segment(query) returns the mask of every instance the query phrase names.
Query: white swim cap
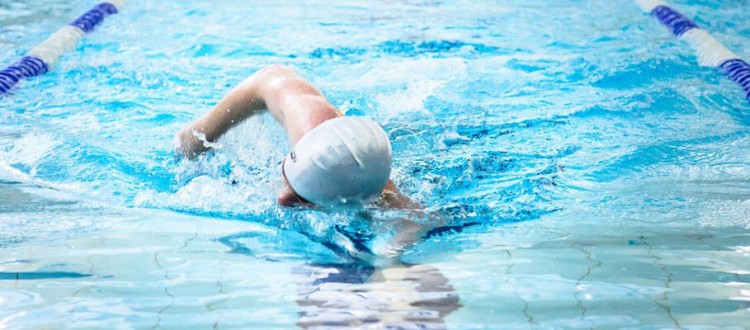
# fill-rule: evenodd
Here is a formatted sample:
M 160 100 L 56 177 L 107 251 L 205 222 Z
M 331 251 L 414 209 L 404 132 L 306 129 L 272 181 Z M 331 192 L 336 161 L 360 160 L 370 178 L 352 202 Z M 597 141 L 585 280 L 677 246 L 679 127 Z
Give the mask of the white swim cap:
M 285 159 L 282 170 L 292 189 L 301 197 L 308 201 L 318 205 L 364 204 L 380 196 L 390 176 L 392 157 L 391 144 L 385 131 L 375 121 L 362 117 L 339 117 L 324 122 L 307 133 L 298 141 L 293 150 Z

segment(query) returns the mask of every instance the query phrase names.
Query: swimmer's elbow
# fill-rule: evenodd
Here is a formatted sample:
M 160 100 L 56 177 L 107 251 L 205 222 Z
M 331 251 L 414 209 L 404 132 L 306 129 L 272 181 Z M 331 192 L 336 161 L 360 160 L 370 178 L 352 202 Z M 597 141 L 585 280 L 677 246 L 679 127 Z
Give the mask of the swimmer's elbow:
M 291 69 L 283 65 L 279 64 L 274 64 L 265 67 L 259 71 L 259 74 L 265 75 L 269 77 L 292 76 L 297 76 L 297 74 Z
M 282 97 L 290 95 L 321 95 L 318 89 L 314 87 L 311 83 L 302 78 L 291 69 L 282 65 L 272 65 L 264 68 L 258 72 L 258 81 L 260 81 L 262 86 L 263 96 Z
M 233 90 L 232 94 L 239 94 L 245 97 L 250 96 L 257 96 L 262 98 L 268 95 L 283 86 L 283 82 L 289 78 L 294 78 L 299 76 L 293 71 L 285 66 L 276 64 L 267 66 L 261 69 L 250 76 L 241 83 Z

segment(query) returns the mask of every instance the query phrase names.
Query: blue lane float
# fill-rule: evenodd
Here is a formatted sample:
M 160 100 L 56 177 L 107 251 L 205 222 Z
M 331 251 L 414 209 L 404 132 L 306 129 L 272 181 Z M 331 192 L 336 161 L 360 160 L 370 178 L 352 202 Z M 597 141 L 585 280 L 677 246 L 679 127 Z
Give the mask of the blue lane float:
M 118 13 L 128 0 L 108 0 L 97 5 L 66 26 L 57 31 L 30 51 L 18 61 L 6 68 L 0 71 L 0 96 L 5 95 L 16 85 L 24 79 L 44 74 L 51 69 L 62 54 L 75 48 L 80 39 L 101 24 L 107 16 Z
M 25 56 L 19 61 L 0 72 L 0 94 L 4 94 L 8 91 L 15 85 L 23 79 L 43 74 L 47 72 L 48 68 L 44 61 L 36 57 L 30 56 Z
M 730 60 L 722 64 L 721 67 L 728 76 L 736 83 L 742 87 L 746 94 L 746 97 L 749 103 L 750 101 L 750 65 L 746 62 L 742 60 L 738 59 L 733 59 L 735 60 Z
M 746 98 L 750 103 L 750 65 L 734 53 L 727 48 L 683 14 L 667 5 L 665 2 L 658 0 L 636 0 L 637 4 L 646 12 L 655 17 L 659 22 L 665 26 L 677 37 L 688 42 L 695 51 L 700 65 L 715 67 L 721 69 L 730 79 L 741 87 L 745 93 Z
M 113 4 L 108 2 L 103 2 L 94 7 L 90 10 L 71 23 L 70 25 L 77 27 L 85 33 L 89 33 L 94 30 L 95 27 L 102 23 L 107 16 L 112 15 L 117 13 L 118 11 L 117 7 Z
M 698 28 L 698 26 L 688 18 L 682 14 L 665 5 L 660 5 L 652 10 L 652 13 L 661 23 L 669 28 L 675 36 L 680 37 L 687 31 L 694 28 Z

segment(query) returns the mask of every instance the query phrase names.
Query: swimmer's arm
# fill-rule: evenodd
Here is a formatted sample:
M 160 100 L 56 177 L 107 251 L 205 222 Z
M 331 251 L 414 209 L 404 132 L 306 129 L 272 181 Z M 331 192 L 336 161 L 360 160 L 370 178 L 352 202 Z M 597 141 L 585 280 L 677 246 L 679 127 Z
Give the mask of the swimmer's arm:
M 392 180 L 389 180 L 385 187 L 380 199 L 375 203 L 380 207 L 397 209 L 410 210 L 423 210 L 424 208 L 421 204 L 413 200 L 399 191 Z
M 411 246 L 422 240 L 427 233 L 436 228 L 446 226 L 449 222 L 449 218 L 439 212 L 433 211 L 427 211 L 423 205 L 413 200 L 399 191 L 391 179 L 389 180 L 380 199 L 374 203 L 381 207 L 391 209 L 397 209 L 409 211 L 410 216 L 395 220 L 390 224 L 394 227 L 395 234 L 386 244 L 381 251 L 389 254 L 395 258 Z M 421 219 L 416 221 L 412 219 L 414 217 Z
M 319 90 L 291 70 L 279 65 L 273 65 L 265 68 L 255 73 L 229 92 L 222 100 L 217 103 L 211 111 L 198 120 L 182 129 L 177 136 L 180 142 L 179 149 L 186 158 L 194 158 L 209 149 L 204 142 L 214 142 L 230 129 L 248 118 L 267 110 L 284 126 L 288 133 L 292 145 L 308 131 L 322 122 L 333 117 L 341 116 L 340 112 L 331 106 Z M 204 133 L 203 139 L 199 138 Z
M 176 136 L 179 143 L 177 148 L 186 158 L 191 159 L 210 149 L 206 142 L 215 142 L 231 128 L 253 115 L 262 111 L 265 107 L 265 103 L 253 75 L 238 86 L 234 88 L 207 113 L 201 118 L 183 128 Z

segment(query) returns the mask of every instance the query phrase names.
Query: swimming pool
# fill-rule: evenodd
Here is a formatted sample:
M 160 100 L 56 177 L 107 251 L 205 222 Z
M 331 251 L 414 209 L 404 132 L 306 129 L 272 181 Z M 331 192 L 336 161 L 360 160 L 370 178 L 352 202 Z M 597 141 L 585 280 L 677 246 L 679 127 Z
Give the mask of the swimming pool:
M 691 50 L 630 1 L 306 1 L 272 4 L 259 1 L 134 1 L 86 37 L 46 75 L 24 81 L 0 102 L 0 328 L 88 327 L 93 328 L 288 328 L 326 324 L 376 326 L 384 324 L 446 326 L 452 329 L 505 328 L 603 328 L 746 327 L 750 312 L 750 109 L 741 90 L 718 70 L 699 66 Z M 196 162 L 177 162 L 170 151 L 173 133 L 210 108 L 229 88 L 256 70 L 273 63 L 289 65 L 314 83 L 347 115 L 368 115 L 383 124 L 394 145 L 394 180 L 402 190 L 451 222 L 405 250 L 401 260 L 412 267 L 396 267 L 389 241 L 410 215 L 396 212 L 321 212 L 286 209 L 275 206 L 276 166 L 286 150 L 286 137 L 267 115 L 253 119 L 221 139 L 222 150 Z M 42 0 L 0 2 L 0 58 L 4 67 L 96 2 Z M 709 0 L 671 2 L 741 57 L 750 59 L 750 2 Z M 367 263 L 351 255 L 369 255 Z

